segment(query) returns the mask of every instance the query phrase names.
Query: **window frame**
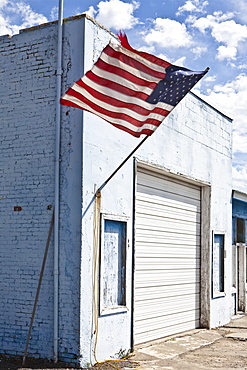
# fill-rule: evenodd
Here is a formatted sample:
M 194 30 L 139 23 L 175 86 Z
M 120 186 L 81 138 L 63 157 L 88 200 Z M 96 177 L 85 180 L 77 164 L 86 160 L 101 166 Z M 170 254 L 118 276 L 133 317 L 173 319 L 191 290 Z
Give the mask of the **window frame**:
M 246 219 L 242 217 L 236 217 L 235 220 L 235 244 L 238 245 L 246 245 Z
M 99 265 L 99 315 L 102 316 L 126 312 L 128 311 L 126 301 L 126 292 L 127 288 L 126 284 L 127 278 L 126 274 L 127 266 L 127 250 L 128 236 L 127 238 L 128 232 L 128 223 L 129 217 L 123 216 L 101 213 L 101 218 L 100 244 Z M 124 252 L 121 257 L 122 259 L 122 266 L 124 263 L 124 280 L 121 284 L 121 288 L 124 292 L 122 293 L 124 302 L 122 304 L 110 305 L 106 306 L 104 302 L 103 284 L 104 282 L 104 253 L 105 231 L 105 225 L 107 221 L 113 221 L 118 222 L 123 224 L 125 229 L 124 231 L 125 235 L 124 241 L 122 247 L 124 247 Z
M 226 255 L 225 244 L 225 239 L 226 233 L 221 231 L 213 231 L 212 236 L 212 251 L 211 255 L 212 267 L 211 271 L 212 271 L 211 283 L 212 285 L 212 298 L 226 297 L 225 288 L 225 259 Z M 218 242 L 216 241 L 216 237 L 221 237 L 223 246 L 217 246 Z M 218 284 L 219 288 L 220 289 L 215 289 L 215 285 L 217 287 Z M 216 264 L 217 260 L 219 262 L 217 266 Z M 218 253 L 217 251 L 218 248 Z

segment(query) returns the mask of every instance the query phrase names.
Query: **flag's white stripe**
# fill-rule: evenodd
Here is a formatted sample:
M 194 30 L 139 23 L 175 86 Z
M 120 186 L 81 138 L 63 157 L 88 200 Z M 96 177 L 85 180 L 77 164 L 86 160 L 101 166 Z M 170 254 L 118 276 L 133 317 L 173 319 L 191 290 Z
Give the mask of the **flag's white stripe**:
M 147 110 L 152 111 L 155 107 L 169 111 L 173 110 L 173 106 L 162 102 L 159 102 L 156 104 L 149 103 L 141 99 L 131 96 L 122 93 L 107 87 L 103 86 L 100 85 L 91 80 L 86 76 L 84 76 L 82 80 L 89 87 L 93 89 L 97 92 L 99 92 L 105 95 L 109 98 L 113 97 L 114 98 L 125 103 L 130 103 L 141 107 Z M 72 88 L 74 90 L 85 96 L 85 89 L 81 86 L 75 83 Z
M 149 118 L 159 120 L 163 120 L 164 115 L 159 114 L 157 113 L 153 113 L 152 111 L 147 115 L 143 115 L 136 112 L 131 109 L 121 107 L 117 107 L 113 105 L 106 103 L 101 100 L 94 97 L 86 90 L 82 88 L 82 95 L 91 102 L 98 106 L 103 108 L 111 112 L 119 113 L 128 115 L 129 116 L 138 121 L 142 121 L 147 119 Z
M 142 92 L 148 95 L 148 96 L 152 93 L 153 89 L 144 86 L 138 85 L 135 83 L 125 78 L 109 72 L 101 69 L 96 66 L 95 65 L 92 69 L 92 72 L 96 75 L 101 78 L 107 79 L 108 80 L 119 84 L 131 90 L 139 92 Z M 84 77 L 83 75 L 82 79 L 82 81 Z
M 73 103 L 88 111 L 89 111 L 95 114 L 109 122 L 118 125 L 125 127 L 135 132 L 140 132 L 145 129 L 149 130 L 154 131 L 158 126 L 146 123 L 140 126 L 136 126 L 127 121 L 110 117 L 95 110 L 75 97 L 65 94 L 63 98 L 63 99 Z M 162 121 L 164 118 L 166 117 L 162 117 Z
M 100 58 L 102 60 L 108 64 L 114 66 L 114 67 L 118 67 L 125 71 L 126 71 L 139 78 L 147 81 L 154 82 L 158 83 L 160 80 L 160 78 L 158 78 L 142 71 L 136 68 L 124 63 L 118 59 L 111 57 L 104 53 L 103 52 Z
M 120 52 L 134 59 L 152 69 L 162 73 L 166 73 L 166 68 L 159 65 L 150 61 L 144 57 L 129 50 L 125 48 L 120 44 L 118 44 L 112 43 L 111 40 L 109 44 L 115 51 Z M 167 63 L 164 59 L 164 61 L 160 58 L 157 57 L 157 59 L 158 59 L 166 64 Z

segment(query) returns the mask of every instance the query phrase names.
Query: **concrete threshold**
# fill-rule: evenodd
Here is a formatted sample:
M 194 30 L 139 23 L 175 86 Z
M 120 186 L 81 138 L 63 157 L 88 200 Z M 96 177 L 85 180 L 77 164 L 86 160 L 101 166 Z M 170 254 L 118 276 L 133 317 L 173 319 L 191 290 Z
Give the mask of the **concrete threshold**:
M 186 332 L 164 338 L 158 341 L 150 342 L 140 345 L 135 348 L 136 352 L 156 357 L 162 359 L 168 359 L 199 348 L 211 344 L 217 340 L 218 340 L 223 336 L 217 330 L 199 329 L 194 329 L 196 330 L 186 331 Z
M 170 369 L 186 370 L 197 369 L 222 369 L 226 370 L 231 369 L 247 369 L 247 358 L 242 356 L 243 350 L 246 354 L 247 346 L 247 319 L 247 315 L 243 314 L 234 317 L 229 324 L 223 326 L 216 329 L 197 329 L 164 338 L 163 339 L 138 345 L 135 348 L 135 355 L 133 359 L 141 363 L 141 369 L 153 370 Z

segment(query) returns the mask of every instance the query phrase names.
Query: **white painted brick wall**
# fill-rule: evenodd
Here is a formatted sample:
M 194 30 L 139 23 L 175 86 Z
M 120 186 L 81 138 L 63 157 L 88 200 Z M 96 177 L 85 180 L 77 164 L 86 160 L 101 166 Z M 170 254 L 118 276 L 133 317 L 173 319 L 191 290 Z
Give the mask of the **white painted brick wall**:
M 0 216 L 1 220 L 0 229 L 0 288 L 1 292 L 0 299 L 1 314 L 0 319 L 0 330 L 4 333 L 0 337 L 0 347 L 2 352 L 14 355 L 19 355 L 23 353 L 42 261 L 52 211 L 47 209 L 48 204 L 53 204 L 54 188 L 54 156 L 53 152 L 54 144 L 55 61 L 56 55 L 56 49 L 55 38 L 51 38 L 48 33 L 41 37 L 42 29 L 31 32 L 24 32 L 11 38 L 4 36 L 0 38 L 1 90 L 1 106 L 0 111 L 2 135 L 0 149 L 1 165 Z M 47 348 L 52 340 L 52 306 L 53 288 L 52 265 L 52 247 L 49 254 L 30 345 L 29 354 L 52 357 L 52 348 Z M 19 212 L 14 211 L 15 205 L 23 209 Z M 47 49 L 51 58 L 47 59 Z
M 47 209 L 47 205 L 54 205 L 54 164 L 56 77 L 57 39 L 57 24 L 49 24 L 43 27 L 34 27 L 10 38 L 6 36 L 0 37 L 0 72 L 1 94 L 0 119 L 1 123 L 0 172 L 1 179 L 0 188 L 0 303 L 0 352 L 12 355 L 23 355 L 29 325 L 51 218 L 52 210 Z M 59 358 L 65 361 L 76 361 L 79 354 L 79 316 L 80 254 L 81 238 L 80 233 L 81 205 L 81 133 L 82 113 L 74 110 L 61 126 L 61 184 L 60 195 L 61 199 L 59 281 Z M 53 238 L 52 238 L 29 347 L 28 355 L 40 357 L 53 358 Z M 65 65 L 64 84 L 73 82 L 66 82 L 71 62 L 70 44 L 66 36 L 74 22 L 67 22 L 65 28 L 64 57 Z M 83 48 L 73 58 L 76 73 L 82 73 Z M 82 38 L 84 18 L 75 23 Z M 23 207 L 19 213 L 14 211 L 15 206 Z

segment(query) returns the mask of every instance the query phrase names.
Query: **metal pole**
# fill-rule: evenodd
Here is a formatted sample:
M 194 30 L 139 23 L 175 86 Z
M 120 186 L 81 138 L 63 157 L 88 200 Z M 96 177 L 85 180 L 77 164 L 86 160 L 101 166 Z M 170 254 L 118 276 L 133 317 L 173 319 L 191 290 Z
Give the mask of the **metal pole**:
M 95 196 L 102 191 L 102 190 L 107 184 L 111 179 L 122 167 L 128 160 L 138 149 L 147 139 L 150 136 L 145 136 L 145 137 L 132 151 L 124 160 L 116 169 L 107 179 L 98 189 L 95 194 Z
M 39 281 L 34 304 L 29 329 L 27 338 L 26 343 L 22 364 L 24 367 L 30 338 L 35 315 L 37 305 L 40 291 L 41 286 L 44 272 L 47 256 L 53 227 L 54 223 L 54 211 L 53 209 L 52 217 L 50 222 L 50 226 L 47 240 L 46 245 L 45 251 L 43 259 L 42 267 L 41 268 Z
M 58 360 L 58 342 L 59 338 L 58 331 L 58 324 L 59 296 L 59 188 L 60 183 L 59 179 L 60 175 L 60 157 L 61 115 L 61 108 L 60 103 L 61 91 L 62 69 L 62 42 L 63 20 L 63 0 L 59 0 L 59 8 L 58 31 L 58 41 L 57 64 L 57 85 L 56 108 L 56 131 L 55 154 L 55 209 L 54 232 L 54 362 L 56 363 Z
M 98 330 L 98 306 L 99 300 L 98 302 L 99 296 L 98 287 L 99 265 L 99 255 L 100 233 L 100 222 L 101 200 L 101 195 L 99 191 L 95 198 L 94 221 L 94 249 L 93 272 L 93 326 L 94 342 L 93 353 L 94 357 L 93 361 L 98 363 L 96 349 L 97 351 Z

